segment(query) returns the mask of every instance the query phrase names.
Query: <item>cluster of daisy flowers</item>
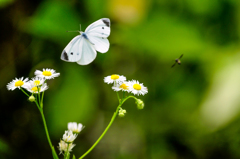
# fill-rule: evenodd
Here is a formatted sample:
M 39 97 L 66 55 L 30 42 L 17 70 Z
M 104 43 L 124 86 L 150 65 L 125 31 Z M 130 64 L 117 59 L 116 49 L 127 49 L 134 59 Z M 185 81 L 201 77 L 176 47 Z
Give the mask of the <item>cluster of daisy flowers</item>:
M 25 89 L 29 92 L 33 94 L 43 92 L 48 89 L 48 87 L 46 83 L 45 83 L 47 79 L 52 79 L 59 76 L 60 74 L 61 73 L 56 73 L 55 70 L 51 69 L 43 69 L 43 71 L 37 70 L 35 72 L 35 77 L 29 80 L 30 79 L 22 77 L 20 78 L 16 78 L 9 83 L 7 85 L 7 89 L 10 90 L 15 90 L 16 88 L 20 89 L 24 88 Z
M 112 84 L 113 83 L 112 89 L 115 91 L 125 91 L 129 93 L 133 93 L 135 95 L 144 95 L 149 92 L 148 91 L 147 86 L 146 88 L 143 84 L 136 80 L 126 81 L 126 77 L 121 75 L 120 75 L 115 74 L 108 76 L 104 78 L 104 82 L 108 84 Z
M 84 127 L 81 123 L 77 124 L 76 122 L 69 122 L 68 125 L 68 130 L 66 131 L 65 132 L 62 138 L 61 140 L 60 138 L 59 147 L 58 147 L 61 155 L 62 154 L 66 155 L 70 152 L 71 152 L 73 148 L 76 145 L 72 143 L 76 138 L 79 133 L 81 132 Z

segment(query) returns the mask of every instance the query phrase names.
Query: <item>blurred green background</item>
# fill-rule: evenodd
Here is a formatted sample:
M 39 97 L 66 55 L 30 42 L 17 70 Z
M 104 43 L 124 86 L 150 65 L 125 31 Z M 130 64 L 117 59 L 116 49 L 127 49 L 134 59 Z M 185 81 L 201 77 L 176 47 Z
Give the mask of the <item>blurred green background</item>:
M 16 77 L 33 77 L 36 69 L 50 68 L 54 69 L 62 75 L 49 82 L 49 89 L 45 92 L 44 109 L 51 139 L 56 149 L 59 141 L 67 127 L 67 122 L 79 122 L 86 126 L 75 142 L 73 153 L 78 157 L 88 150 L 104 130 L 117 106 L 117 97 L 111 86 L 104 83 L 103 78 L 112 74 L 118 74 L 126 76 L 129 80 L 134 79 L 138 80 L 148 88 L 149 93 L 144 96 L 139 96 L 145 103 L 144 110 L 138 110 L 133 99 L 127 101 L 122 107 L 128 111 L 124 118 L 117 118 L 98 146 L 85 158 L 90 159 L 199 159 L 236 159 L 240 158 L 240 49 L 239 45 L 240 29 L 240 0 L 234 0 L 91 0 L 81 1 L 77 0 L 0 0 L 0 30 L 1 34 L 0 43 L 0 119 L 0 158 L 37 159 L 52 158 L 40 115 L 36 106 L 28 101 L 25 95 L 20 90 L 7 91 L 6 84 Z M 68 63 L 60 60 L 61 52 L 71 39 L 79 33 L 67 33 L 68 30 L 78 30 L 81 23 L 82 31 L 93 22 L 104 17 L 111 18 L 110 50 L 104 54 L 98 53 L 97 58 L 90 64 L 86 66 L 81 66 L 76 63 Z M 173 61 L 183 53 L 182 65 L 171 68 Z

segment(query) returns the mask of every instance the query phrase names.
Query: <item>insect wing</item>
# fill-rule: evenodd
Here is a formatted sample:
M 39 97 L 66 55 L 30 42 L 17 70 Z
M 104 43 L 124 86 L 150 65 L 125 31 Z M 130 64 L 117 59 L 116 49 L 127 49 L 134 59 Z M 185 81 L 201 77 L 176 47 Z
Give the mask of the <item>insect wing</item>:
M 85 34 L 79 35 L 72 39 L 69 43 L 64 49 L 61 55 L 61 59 L 68 62 L 76 62 L 80 65 L 86 65 L 92 62 L 96 57 L 96 51 L 98 51 L 102 53 L 104 53 L 108 51 L 110 45 L 108 40 L 107 38 L 110 34 L 110 19 L 106 18 L 102 18 L 88 26 L 85 31 Z
M 171 68 L 175 66 L 176 64 L 175 62 L 171 67 Z
M 103 18 L 93 23 L 86 28 L 85 32 L 87 35 L 101 37 L 107 38 L 110 34 L 110 19 L 107 18 Z
M 82 43 L 84 38 L 80 35 L 79 35 L 75 37 L 74 37 L 68 44 L 64 49 L 62 52 L 61 57 L 62 60 L 64 61 L 71 62 L 75 62 L 79 61 L 81 57 L 82 51 L 80 48 L 81 43 Z
M 81 52 L 81 57 L 79 61 L 76 62 L 80 65 L 86 65 L 90 63 L 95 59 L 97 54 L 95 48 L 93 46 L 87 39 L 83 38 L 82 39 L 82 40 L 79 46 L 79 48 Z
M 107 38 L 110 34 L 110 19 L 106 18 L 103 18 L 93 23 L 88 27 L 87 28 L 85 32 L 90 41 L 94 44 L 94 48 L 98 51 L 102 53 L 104 53 L 108 51 L 110 44 Z
M 110 46 L 110 44 L 107 38 L 92 36 L 88 36 L 88 37 L 90 40 L 94 45 L 93 45 L 96 50 L 101 53 L 106 53 L 108 50 Z

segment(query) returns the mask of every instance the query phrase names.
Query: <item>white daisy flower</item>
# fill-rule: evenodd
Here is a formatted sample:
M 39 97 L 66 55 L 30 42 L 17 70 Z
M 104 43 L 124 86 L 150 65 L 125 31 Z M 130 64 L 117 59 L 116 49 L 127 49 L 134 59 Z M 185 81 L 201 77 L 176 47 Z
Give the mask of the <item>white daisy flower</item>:
M 44 83 L 41 85 L 36 85 L 36 81 L 38 80 L 33 81 L 35 80 L 31 81 L 30 81 L 26 84 L 26 88 L 29 92 L 33 93 L 37 93 L 42 92 L 48 89 L 48 87 L 46 83 Z
M 77 135 L 78 134 L 72 134 L 74 133 L 70 130 L 64 132 L 66 133 L 63 135 L 63 140 L 68 143 L 70 143 L 74 141 L 76 139 Z
M 46 68 L 48 69 L 43 69 L 43 71 L 36 70 L 34 74 L 38 77 L 39 77 L 47 79 L 52 79 L 59 76 L 61 74 L 59 73 L 55 73 L 55 71 L 56 70 L 50 69 Z
M 129 85 L 130 87 L 130 83 L 126 81 L 122 82 L 121 82 L 113 86 L 112 89 L 115 91 L 121 91 L 119 90 L 130 92 Z
M 139 81 L 133 80 L 130 82 L 128 83 L 130 83 L 130 87 L 129 88 L 131 92 L 135 95 L 135 94 L 138 95 L 144 95 L 149 92 L 148 91 L 147 87 L 143 86 L 143 84 L 138 82 Z
M 84 127 L 81 123 L 77 124 L 76 122 L 69 122 L 68 125 L 68 130 L 70 130 L 74 133 L 80 133 L 80 132 Z
M 113 74 L 113 75 L 105 77 L 104 80 L 104 82 L 108 84 L 116 82 L 117 83 L 126 81 L 126 77 L 121 75 L 122 76 L 115 74 Z
M 44 83 L 45 79 L 40 77 L 37 77 L 37 76 L 33 78 L 28 82 L 32 82 L 34 84 L 32 85 L 38 86 L 42 85 Z
M 20 86 L 21 87 L 25 88 L 26 86 L 26 84 L 28 80 L 28 78 L 25 78 L 25 80 L 22 76 L 21 78 L 17 79 L 19 78 L 16 78 L 7 84 L 7 89 L 10 90 L 15 90 L 13 89 L 19 88 L 20 90 Z
M 75 145 L 76 144 L 69 143 L 69 144 L 65 142 L 62 140 L 60 140 L 59 145 L 59 147 L 58 147 L 60 151 L 60 155 L 62 152 L 64 154 L 65 151 L 71 152 L 73 148 Z

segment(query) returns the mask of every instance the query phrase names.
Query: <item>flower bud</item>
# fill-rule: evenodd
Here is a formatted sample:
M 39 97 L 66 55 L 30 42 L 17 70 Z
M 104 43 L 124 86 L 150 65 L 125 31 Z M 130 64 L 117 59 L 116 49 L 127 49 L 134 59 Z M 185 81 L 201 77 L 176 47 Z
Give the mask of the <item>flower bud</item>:
M 76 139 L 77 135 L 78 134 L 72 134 L 74 133 L 70 130 L 65 131 L 65 134 L 63 136 L 63 140 L 67 143 L 71 143 Z
M 31 102 L 35 102 L 35 97 L 32 95 L 31 95 L 28 100 Z
M 124 110 L 123 108 L 121 112 L 125 114 L 126 112 L 125 108 Z
M 67 143 L 62 140 L 60 140 L 58 148 L 59 148 L 60 152 L 60 154 L 64 154 L 64 152 L 69 151 L 67 152 L 71 152 L 73 147 L 75 146 L 75 144 L 69 143 Z
M 120 107 L 119 114 L 118 114 L 120 117 L 124 117 L 126 112 L 126 110 L 121 108 Z
M 74 133 L 78 133 L 76 134 L 80 133 L 80 131 L 85 127 L 80 123 L 73 122 L 69 122 L 68 125 L 68 130 L 70 130 Z
M 124 113 L 120 113 L 118 114 L 120 117 L 124 117 L 126 115 Z
M 139 109 L 143 109 L 144 107 L 144 103 L 141 99 L 137 99 L 136 102 L 138 110 Z

